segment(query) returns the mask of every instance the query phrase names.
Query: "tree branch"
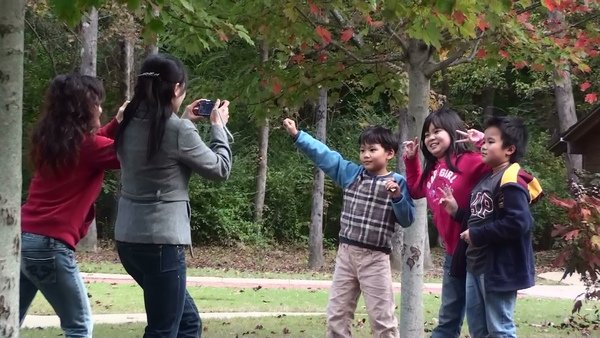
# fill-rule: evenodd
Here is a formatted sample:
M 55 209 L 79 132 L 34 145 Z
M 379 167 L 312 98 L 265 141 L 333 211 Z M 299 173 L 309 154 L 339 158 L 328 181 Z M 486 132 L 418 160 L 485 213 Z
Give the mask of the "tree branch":
M 575 28 L 581 25 L 598 17 L 600 17 L 600 13 L 596 13 L 588 16 L 577 22 L 567 26 L 561 28 L 554 31 L 549 32 L 545 34 L 544 33 L 544 37 L 554 36 L 555 35 L 560 34 L 572 28 Z
M 330 11 L 332 15 L 336 20 L 339 24 L 340 26 L 344 27 L 348 27 L 347 21 L 343 18 L 342 14 L 337 9 L 333 9 Z M 360 48 L 364 46 L 364 41 L 357 34 L 353 33 L 351 40 L 355 43 L 356 46 Z
M 189 26 L 202 29 L 210 30 L 214 29 L 211 27 L 200 25 L 193 23 L 188 22 L 173 14 L 170 10 L 170 8 L 163 8 L 163 10 L 162 12 L 167 14 L 172 18 L 188 26 Z
M 403 50 L 406 55 L 408 52 L 408 41 L 396 33 L 397 32 L 393 29 L 387 24 L 385 26 L 386 31 L 399 43 Z
M 25 18 L 25 21 L 28 26 L 32 32 L 33 32 L 43 49 L 45 50 L 49 57 L 52 65 L 53 72 L 55 76 L 58 74 L 55 60 L 54 59 L 53 55 L 49 49 L 45 44 L 40 36 L 31 23 Z
M 440 70 L 455 66 L 461 64 L 470 62 L 474 59 L 479 47 L 479 45 L 482 39 L 483 33 L 482 31 L 479 36 L 474 40 L 467 42 L 463 43 L 461 47 L 455 52 L 450 55 L 444 60 L 434 64 L 427 68 L 425 72 L 426 76 L 430 76 L 434 73 Z M 471 48 L 471 53 L 467 56 L 463 55 Z
M 384 63 L 388 65 L 396 61 L 404 61 L 405 57 L 405 54 L 397 55 L 392 54 L 387 57 L 380 58 L 366 59 L 356 54 L 343 45 L 337 41 L 332 39 L 331 44 L 340 49 L 341 50 L 358 63 L 367 64 L 373 64 Z M 302 10 L 295 6 L 296 11 L 298 11 L 303 18 L 315 28 L 318 27 Z
M 536 8 L 541 6 L 541 2 L 537 2 L 527 7 L 517 11 L 516 14 L 519 15 L 525 13 L 529 11 L 531 11 Z

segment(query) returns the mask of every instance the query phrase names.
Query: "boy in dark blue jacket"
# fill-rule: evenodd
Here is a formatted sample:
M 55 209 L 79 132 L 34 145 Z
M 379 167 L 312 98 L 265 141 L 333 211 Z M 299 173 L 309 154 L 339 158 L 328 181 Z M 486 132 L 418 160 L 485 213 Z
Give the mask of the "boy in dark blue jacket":
M 398 141 L 389 129 L 381 127 L 371 127 L 363 131 L 359 139 L 361 165 L 346 160 L 339 154 L 306 133 L 298 130 L 293 120 L 285 119 L 283 123 L 285 129 L 294 139 L 295 145 L 344 190 L 342 214 L 340 220 L 339 246 L 327 310 L 327 337 L 351 337 L 351 325 L 359 294 L 363 294 L 374 337 L 399 338 L 397 319 L 394 314 L 395 305 L 393 291 L 389 254 L 391 250 L 391 238 L 397 223 L 404 227 L 410 226 L 414 219 L 414 204 L 408 192 L 406 181 L 404 177 L 387 169 L 388 161 L 394 157 L 398 148 Z
M 444 196 L 439 203 L 445 204 L 446 210 L 456 218 L 464 220 L 469 227 L 459 236 L 469 245 L 466 249 L 466 313 L 470 333 L 472 338 L 491 337 L 517 337 L 513 317 L 516 301 L 517 291 L 533 286 L 535 277 L 532 241 L 533 219 L 528 205 L 541 197 L 541 187 L 535 178 L 520 168 L 517 162 L 524 155 L 528 138 L 527 131 L 521 120 L 514 117 L 494 117 L 486 121 L 484 144 L 481 148 L 482 160 L 492 168 L 492 173 L 486 176 L 473 188 L 470 201 L 470 210 L 458 210 L 452 192 L 448 190 L 443 191 Z M 452 264 L 461 264 L 454 260 Z

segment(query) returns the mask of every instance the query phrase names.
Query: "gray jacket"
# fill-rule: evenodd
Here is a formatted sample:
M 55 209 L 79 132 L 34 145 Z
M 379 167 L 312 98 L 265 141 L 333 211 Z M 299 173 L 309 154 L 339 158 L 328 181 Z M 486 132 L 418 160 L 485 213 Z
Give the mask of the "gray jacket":
M 115 228 L 115 240 L 133 243 L 171 244 L 191 244 L 190 222 L 191 214 L 189 203 L 188 187 L 191 173 L 195 172 L 204 177 L 213 180 L 223 180 L 228 178 L 232 166 L 231 152 L 224 129 L 220 126 L 210 127 L 211 139 L 209 147 L 203 142 L 194 124 L 189 120 L 180 118 L 173 113 L 165 125 L 165 131 L 160 150 L 153 157 L 150 161 L 146 161 L 147 141 L 151 121 L 140 117 L 138 111 L 138 117 L 134 117 L 128 125 L 117 153 L 121 164 L 121 197 L 119 201 L 118 212 Z

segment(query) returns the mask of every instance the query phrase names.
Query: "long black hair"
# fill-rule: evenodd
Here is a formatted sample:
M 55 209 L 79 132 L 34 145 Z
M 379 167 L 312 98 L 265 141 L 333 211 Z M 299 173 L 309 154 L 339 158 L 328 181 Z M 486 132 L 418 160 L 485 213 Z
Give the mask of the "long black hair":
M 57 75 L 51 82 L 46 92 L 41 117 L 33 131 L 31 138 L 30 158 L 33 165 L 36 170 L 48 171 L 53 174 L 59 174 L 63 169 L 71 167 L 77 163 L 80 153 L 81 145 L 86 135 L 93 131 L 91 121 L 105 97 L 105 92 L 101 81 L 95 77 L 73 74 Z
M 445 153 L 445 159 L 447 167 L 456 173 L 461 173 L 451 159 L 453 155 L 458 155 L 471 151 L 467 143 L 455 143 L 458 138 L 456 130 L 466 131 L 464 123 L 455 111 L 445 106 L 439 109 L 429 114 L 424 121 L 421 136 L 421 147 L 425 162 L 423 172 L 420 183 L 422 185 L 427 180 L 438 159 L 432 154 L 431 154 L 425 145 L 425 136 L 429 131 L 431 125 L 444 130 L 450 135 L 450 144 Z
M 160 149 L 165 131 L 166 122 L 170 117 L 173 112 L 172 101 L 175 95 L 175 87 L 178 82 L 185 90 L 186 77 L 186 73 L 182 63 L 177 59 L 171 55 L 158 53 L 151 55 L 145 59 L 142 65 L 134 91 L 134 95 L 124 111 L 123 118 L 115 139 L 115 146 L 118 148 L 122 142 L 124 133 L 129 123 L 133 118 L 138 110 L 143 107 L 146 112 L 146 116 L 150 121 L 150 129 L 147 141 L 147 160 L 150 160 Z

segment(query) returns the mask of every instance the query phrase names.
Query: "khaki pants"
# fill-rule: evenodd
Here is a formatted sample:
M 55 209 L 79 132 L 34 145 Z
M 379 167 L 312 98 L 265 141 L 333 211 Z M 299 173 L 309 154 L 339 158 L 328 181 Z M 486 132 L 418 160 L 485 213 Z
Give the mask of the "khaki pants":
M 327 338 L 351 337 L 351 327 L 359 295 L 362 291 L 367 311 L 374 337 L 380 338 L 399 337 L 398 323 L 394 313 L 395 307 L 389 256 L 382 252 L 341 243 L 337 253 L 335 269 L 327 310 Z

